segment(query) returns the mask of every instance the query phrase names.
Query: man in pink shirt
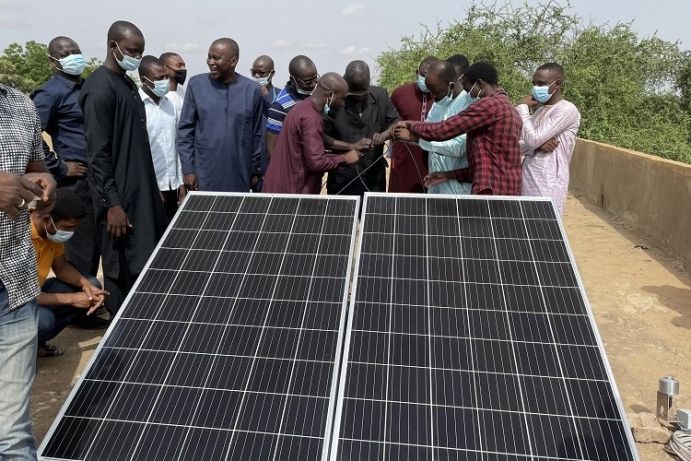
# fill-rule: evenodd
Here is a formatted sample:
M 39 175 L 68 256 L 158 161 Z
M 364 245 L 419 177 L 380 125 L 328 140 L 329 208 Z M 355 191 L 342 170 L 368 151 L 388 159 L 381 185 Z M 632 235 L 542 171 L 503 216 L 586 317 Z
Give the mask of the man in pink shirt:
M 320 194 L 323 174 L 343 164 L 354 164 L 359 161 L 360 153 L 356 150 L 351 150 L 341 155 L 326 153 L 324 145 L 324 130 L 323 115 L 334 109 L 343 107 L 348 88 L 346 81 L 337 73 L 328 73 L 321 77 L 311 96 L 295 105 L 286 118 L 277 140 L 264 180 L 262 192 L 271 193 Z

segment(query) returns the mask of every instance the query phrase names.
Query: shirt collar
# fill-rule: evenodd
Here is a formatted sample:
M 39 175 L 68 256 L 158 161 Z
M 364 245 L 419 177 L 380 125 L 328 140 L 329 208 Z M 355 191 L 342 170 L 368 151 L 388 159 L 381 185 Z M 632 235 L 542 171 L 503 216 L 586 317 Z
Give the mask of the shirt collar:
M 76 82 L 70 79 L 63 75 L 60 71 L 56 71 L 53 76 L 56 80 L 60 82 L 69 88 L 72 89 L 76 86 L 80 87 L 83 81 L 81 77 L 78 82 L 77 80 Z
M 31 228 L 32 240 L 41 241 L 45 240 L 40 236 L 40 235 L 33 221 L 31 221 Z
M 142 87 L 139 87 L 138 91 L 139 91 L 141 99 L 145 102 L 148 101 L 154 105 L 158 105 L 159 104 L 155 102 L 152 97 L 145 92 Z M 167 100 L 167 96 L 163 96 L 159 98 L 159 103 L 165 100 Z

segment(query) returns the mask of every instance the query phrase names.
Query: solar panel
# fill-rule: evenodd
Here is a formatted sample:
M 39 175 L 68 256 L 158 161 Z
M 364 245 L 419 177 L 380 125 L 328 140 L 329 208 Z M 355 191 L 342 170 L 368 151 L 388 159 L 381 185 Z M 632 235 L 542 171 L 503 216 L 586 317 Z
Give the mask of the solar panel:
M 600 460 L 637 460 L 631 435 L 625 423 L 622 405 L 562 227 L 549 200 L 444 196 L 366 194 L 353 293 L 349 311 L 332 446 L 331 460 Z
M 359 199 L 350 197 L 276 196 L 261 194 L 194 194 L 187 198 L 103 340 L 79 383 L 75 386 L 39 451 L 41 459 L 62 460 L 193 460 L 311 460 L 326 459 L 329 447 L 345 313 Z

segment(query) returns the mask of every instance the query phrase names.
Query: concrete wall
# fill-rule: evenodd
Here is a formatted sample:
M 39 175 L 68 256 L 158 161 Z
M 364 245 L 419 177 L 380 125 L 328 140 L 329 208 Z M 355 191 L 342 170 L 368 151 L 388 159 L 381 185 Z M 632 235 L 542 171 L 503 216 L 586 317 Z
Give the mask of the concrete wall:
M 586 140 L 578 140 L 571 164 L 570 188 L 573 193 L 630 222 L 636 230 L 687 263 L 691 266 L 691 165 L 686 164 Z

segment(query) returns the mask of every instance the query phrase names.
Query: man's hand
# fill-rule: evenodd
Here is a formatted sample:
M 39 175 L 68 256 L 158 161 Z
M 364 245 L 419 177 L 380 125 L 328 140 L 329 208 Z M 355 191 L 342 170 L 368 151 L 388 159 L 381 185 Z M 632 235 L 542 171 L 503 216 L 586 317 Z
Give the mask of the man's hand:
M 343 155 L 343 156 L 345 163 L 349 165 L 357 164 L 359 162 L 360 158 L 361 155 L 359 151 L 355 150 L 351 150 L 347 152 Z
M 528 105 L 528 107 L 532 109 L 533 108 L 537 107 L 539 104 L 539 102 L 529 95 L 522 97 L 519 103 L 519 105 L 523 104 Z
M 187 191 L 185 185 L 183 184 L 178 188 L 177 192 L 178 206 L 181 204 L 185 197 L 187 193 Z
M 72 293 L 70 297 L 70 305 L 73 307 L 85 309 L 90 309 L 93 305 L 93 300 L 89 298 L 89 296 L 84 292 L 79 292 L 75 293 Z
M 183 179 L 184 185 L 188 191 L 196 191 L 197 189 L 197 177 L 195 173 L 189 173 L 191 174 L 186 174 Z
M 118 240 L 125 237 L 132 226 L 128 219 L 127 215 L 121 206 L 113 206 L 108 209 L 107 216 L 107 231 L 113 240 Z
M 261 94 L 263 97 L 268 95 L 269 93 L 269 91 L 267 87 L 268 86 L 260 85 L 260 90 Z
M 43 193 L 37 194 L 41 199 L 42 203 L 39 207 L 45 211 L 50 211 L 54 203 L 56 194 L 57 184 L 53 176 L 49 173 L 28 173 L 22 176 L 41 188 L 42 192 Z
M 6 172 L 0 172 L 0 211 L 6 213 L 10 219 L 16 219 L 22 209 L 26 208 L 26 205 L 33 200 L 34 196 L 43 196 L 43 191 L 40 186 L 26 178 L 21 176 Z
M 538 151 L 548 153 L 550 153 L 556 149 L 560 143 L 558 139 L 556 137 L 549 140 L 542 145 L 536 150 Z
M 383 144 L 389 139 L 392 137 L 393 133 L 392 129 L 390 128 L 380 133 L 376 133 L 374 134 L 372 139 L 373 145 L 377 146 Z
M 443 183 L 454 177 L 453 172 L 435 172 L 427 175 L 424 179 L 423 184 L 425 188 L 429 189 L 433 187 Z
M 87 170 L 86 166 L 78 162 L 70 162 L 66 162 L 68 168 L 66 175 L 68 177 L 82 177 L 86 174 Z
M 363 138 L 356 142 L 357 143 L 352 144 L 352 150 L 356 150 L 362 152 L 370 150 L 372 146 L 373 141 L 371 139 L 367 138 Z
M 109 292 L 98 288 L 87 281 L 82 284 L 82 291 L 88 298 L 90 302 L 90 308 L 86 315 L 89 315 L 98 309 L 104 302 L 107 295 L 109 295 Z M 80 307 L 79 305 L 74 307 Z
M 419 137 L 410 132 L 411 131 L 407 128 L 398 128 L 396 131 L 396 138 L 399 140 L 411 142 L 417 142 L 419 139 Z

